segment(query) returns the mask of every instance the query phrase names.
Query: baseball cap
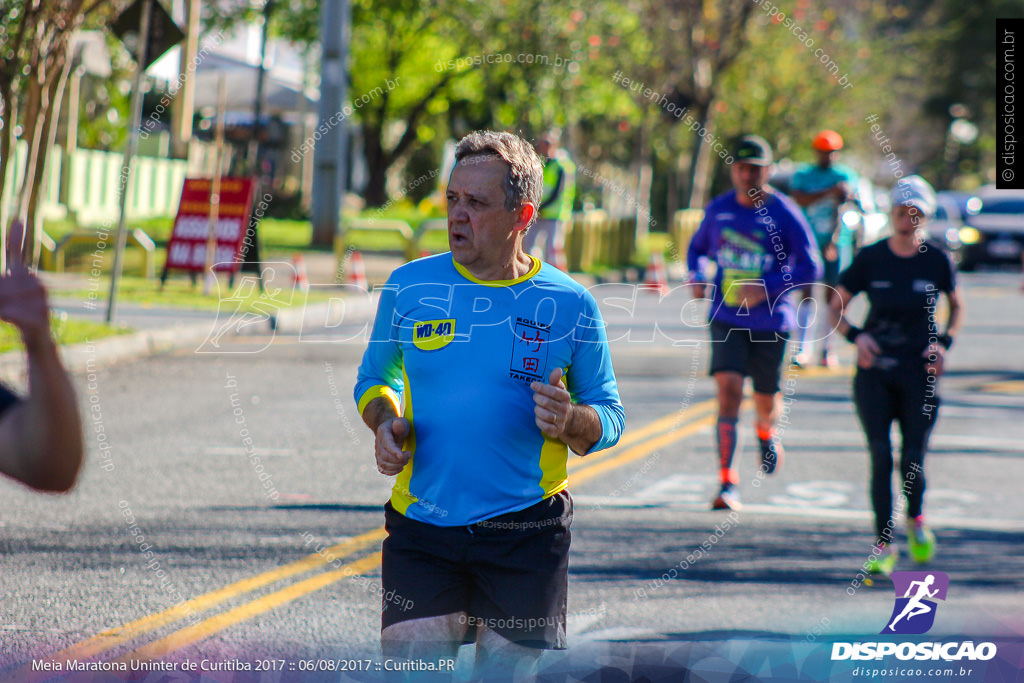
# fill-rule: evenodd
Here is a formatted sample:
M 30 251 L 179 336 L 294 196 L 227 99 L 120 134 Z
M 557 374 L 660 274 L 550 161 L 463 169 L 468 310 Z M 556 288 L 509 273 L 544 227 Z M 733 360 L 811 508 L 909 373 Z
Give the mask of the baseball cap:
M 733 154 L 735 161 L 760 166 L 767 166 L 772 164 L 773 160 L 772 151 L 770 145 L 764 138 L 754 135 L 744 135 L 739 141 Z
M 821 151 L 836 151 L 843 148 L 844 142 L 841 136 L 835 131 L 826 129 L 819 132 L 812 142 L 814 149 Z
M 920 176 L 915 175 L 901 179 L 893 187 L 890 195 L 893 206 L 901 205 L 914 206 L 926 216 L 930 216 L 934 214 L 936 207 L 936 197 L 932 186 Z

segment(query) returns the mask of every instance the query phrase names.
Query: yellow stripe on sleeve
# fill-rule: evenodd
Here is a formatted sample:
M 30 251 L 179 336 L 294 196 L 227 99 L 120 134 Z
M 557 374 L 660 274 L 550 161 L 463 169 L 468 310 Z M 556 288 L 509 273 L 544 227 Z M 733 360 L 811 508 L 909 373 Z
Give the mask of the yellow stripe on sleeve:
M 379 397 L 383 397 L 389 400 L 394 410 L 396 415 L 402 415 L 397 393 L 390 387 L 386 385 L 373 385 L 363 394 L 358 403 L 358 410 L 361 416 L 367 405 L 373 400 Z
M 416 443 L 415 429 L 413 421 L 413 409 L 410 383 L 403 366 L 403 372 L 405 407 L 405 417 L 410 423 L 410 433 L 402 448 L 413 453 L 412 457 L 397 477 L 392 490 L 391 502 L 393 509 L 405 516 L 409 506 L 419 500 L 413 495 L 409 489 L 412 473 L 414 466 Z

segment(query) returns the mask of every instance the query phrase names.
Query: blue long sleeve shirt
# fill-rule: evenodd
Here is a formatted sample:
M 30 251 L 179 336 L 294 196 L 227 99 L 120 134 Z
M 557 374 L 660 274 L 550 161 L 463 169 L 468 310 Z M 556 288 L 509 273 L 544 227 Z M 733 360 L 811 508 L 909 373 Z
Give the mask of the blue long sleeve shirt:
M 535 423 L 532 381 L 546 382 L 553 368 L 563 368 L 565 384 L 574 402 L 591 406 L 601 419 L 602 435 L 590 452 L 614 446 L 622 432 L 624 420 L 603 323 L 596 301 L 583 287 L 553 267 L 536 260 L 528 274 L 511 281 L 479 281 L 446 253 L 411 262 L 394 271 L 382 295 L 368 347 L 353 392 L 361 413 L 372 399 L 384 396 L 411 422 L 412 431 L 404 447 L 414 455 L 396 479 L 391 498 L 393 509 L 407 517 L 439 526 L 462 526 L 529 507 L 567 488 L 567 445 L 542 433 Z

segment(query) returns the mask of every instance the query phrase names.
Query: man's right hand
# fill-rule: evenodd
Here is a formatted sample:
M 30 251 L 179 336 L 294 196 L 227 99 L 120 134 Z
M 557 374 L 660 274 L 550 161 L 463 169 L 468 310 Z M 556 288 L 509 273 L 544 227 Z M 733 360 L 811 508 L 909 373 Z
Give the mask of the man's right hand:
M 395 475 L 401 472 L 412 456 L 411 452 L 402 450 L 402 446 L 410 432 L 410 423 L 406 418 L 396 417 L 383 421 L 376 430 L 375 445 L 375 454 L 378 471 L 387 476 Z
M 29 271 L 23 260 L 22 247 L 24 228 L 20 221 L 16 220 L 12 223 L 8 237 L 7 252 L 9 273 L 0 275 L 0 319 L 13 325 L 21 332 L 26 346 L 30 351 L 40 343 L 50 341 L 50 320 L 45 289 L 39 279 Z
M 823 247 L 822 251 L 823 259 L 830 262 L 838 260 L 839 256 L 837 242 L 833 239 Z
M 876 355 L 880 353 L 881 349 L 875 340 L 867 332 L 861 332 L 855 338 L 855 344 L 858 352 L 857 363 L 860 368 L 867 369 L 873 366 Z

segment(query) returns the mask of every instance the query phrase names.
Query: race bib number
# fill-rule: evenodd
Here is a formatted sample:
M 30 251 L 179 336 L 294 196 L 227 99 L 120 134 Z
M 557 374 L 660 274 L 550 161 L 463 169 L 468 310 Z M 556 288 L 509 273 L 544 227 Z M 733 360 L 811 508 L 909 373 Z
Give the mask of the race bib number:
M 737 309 L 742 304 L 741 289 L 742 284 L 762 284 L 761 271 L 726 268 L 723 271 L 722 283 L 723 301 L 726 305 Z

